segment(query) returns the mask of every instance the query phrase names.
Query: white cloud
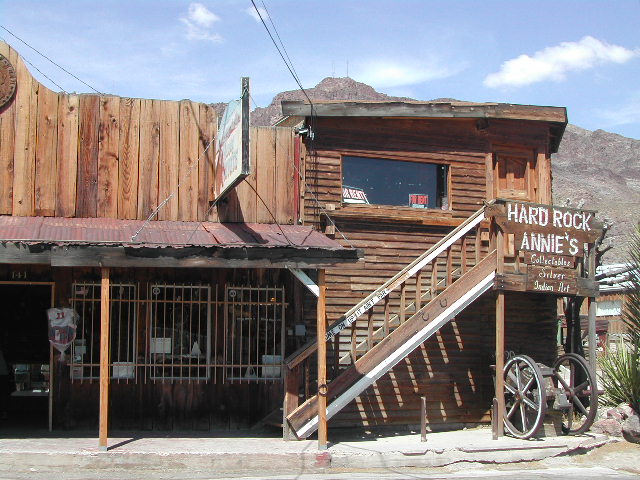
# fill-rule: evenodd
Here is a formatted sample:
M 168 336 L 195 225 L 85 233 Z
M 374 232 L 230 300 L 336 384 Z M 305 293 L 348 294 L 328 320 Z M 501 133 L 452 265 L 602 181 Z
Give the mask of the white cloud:
M 427 62 L 378 60 L 379 59 L 362 62 L 358 62 L 352 66 L 349 76 L 357 80 L 371 85 L 377 88 L 386 87 L 394 87 L 418 84 L 431 80 L 445 78 L 449 77 L 462 70 L 462 66 L 446 66 L 440 65 L 438 61 L 432 60 Z
M 487 76 L 484 81 L 484 85 L 492 88 L 513 86 L 517 87 L 548 80 L 559 81 L 563 80 L 568 72 L 589 69 L 599 64 L 610 63 L 624 63 L 640 53 L 638 50 L 632 50 L 616 45 L 612 45 L 587 35 L 578 42 L 563 42 L 556 46 L 548 47 L 535 53 L 531 56 L 524 54 L 503 63 L 499 72 L 493 73 Z
M 245 12 L 253 18 L 256 22 L 261 23 L 261 20 L 262 21 L 260 17 L 266 22 L 268 18 L 268 14 L 266 10 L 264 8 L 258 7 L 258 13 L 255 8 L 251 7 L 250 7 L 245 10 Z
M 187 26 L 187 39 L 192 40 L 204 40 L 211 41 L 215 43 L 219 43 L 223 40 L 222 36 L 212 31 L 213 24 L 221 20 L 220 18 L 200 3 L 192 3 L 189 5 L 187 17 L 179 19 Z

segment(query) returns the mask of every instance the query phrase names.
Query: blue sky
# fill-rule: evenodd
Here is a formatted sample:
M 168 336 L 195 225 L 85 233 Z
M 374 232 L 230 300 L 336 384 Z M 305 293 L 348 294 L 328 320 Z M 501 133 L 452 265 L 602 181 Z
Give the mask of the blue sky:
M 463 100 L 567 106 L 570 123 L 593 130 L 600 128 L 640 140 L 640 0 L 596 1 L 491 1 L 355 1 L 255 0 L 258 7 L 268 10 L 304 87 L 313 87 L 326 76 L 348 76 L 373 86 L 380 92 L 426 100 L 447 96 Z M 249 76 L 255 105 L 266 106 L 276 93 L 297 87 L 256 15 L 250 0 L 152 1 L 0 0 L 0 24 L 100 92 L 124 96 L 167 99 L 187 98 L 205 102 L 228 101 L 239 95 L 241 76 Z M 1 28 L 0 37 L 15 47 L 21 55 L 68 92 L 89 92 L 89 88 L 55 67 Z M 60 90 L 30 66 L 35 77 L 55 90 Z

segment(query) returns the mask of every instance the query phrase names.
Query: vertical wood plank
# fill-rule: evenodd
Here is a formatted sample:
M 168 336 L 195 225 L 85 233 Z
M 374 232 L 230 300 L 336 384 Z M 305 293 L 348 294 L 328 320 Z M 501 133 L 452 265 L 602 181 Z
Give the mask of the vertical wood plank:
M 498 438 L 504 435 L 504 411 L 505 407 L 504 390 L 504 379 L 503 375 L 504 365 L 505 339 L 505 300 L 503 291 L 498 291 L 496 298 L 496 305 L 495 320 L 496 324 L 495 331 L 495 356 L 496 360 L 495 365 L 496 371 L 495 376 L 496 380 L 495 385 L 495 395 L 497 402 L 497 412 L 494 429 L 497 433 Z M 497 264 L 496 269 L 497 274 L 503 273 L 504 268 L 504 248 L 503 233 L 498 229 L 496 233 Z
M 57 171 L 58 115 L 58 94 L 40 85 L 38 95 L 38 105 L 36 154 L 35 177 L 34 208 L 35 215 L 42 216 L 55 216 L 56 192 L 57 184 L 56 179 L 58 175 Z
M 0 214 L 11 214 L 13 209 L 14 156 L 16 111 L 16 99 L 15 95 L 10 104 L 0 113 Z M 16 66 L 17 54 L 6 42 L 0 42 L 0 54 L 7 58 L 14 67 Z
M 485 164 L 486 186 L 486 200 L 488 201 L 494 199 L 497 190 L 495 183 L 495 174 L 493 156 L 492 152 L 485 155 Z
M 160 101 L 143 99 L 140 108 L 140 137 L 138 177 L 138 219 L 146 219 L 158 205 L 159 183 L 159 162 L 160 140 Z
M 120 101 L 119 97 L 111 96 L 101 97 L 100 106 L 99 140 L 98 159 L 98 194 L 97 207 L 98 217 L 117 218 L 119 159 L 119 145 L 120 119 L 119 115 Z
M 198 106 L 189 100 L 182 100 L 179 104 L 179 136 L 178 173 L 179 179 L 178 200 L 178 220 L 187 221 L 194 221 L 198 219 L 198 182 L 199 178 L 198 165 L 199 138 L 198 129 L 200 111 Z
M 171 197 L 158 213 L 158 220 L 178 220 L 178 194 L 177 190 L 178 182 L 179 142 L 178 126 L 179 126 L 179 102 L 162 101 L 160 107 L 160 139 L 159 162 L 159 191 L 158 202 L 161 203 Z
M 446 252 L 447 259 L 446 272 L 446 285 L 447 287 L 452 284 L 453 262 L 453 260 L 452 247 L 449 247 Z
M 406 284 L 404 281 L 400 286 L 400 309 L 399 314 L 400 322 L 401 324 L 405 322 L 406 318 Z
M 299 399 L 298 392 L 300 383 L 301 365 L 298 365 L 291 370 L 284 366 L 285 374 L 284 379 L 285 393 L 283 405 L 283 440 L 293 440 L 295 437 L 286 419 L 289 413 L 294 411 L 299 406 Z
M 373 307 L 371 307 L 368 312 L 367 331 L 367 349 L 369 350 L 374 347 L 373 346 L 373 335 L 374 327 L 373 316 L 374 310 L 373 312 Z
M 57 156 L 58 162 L 56 209 L 55 215 L 61 217 L 73 217 L 76 213 L 76 193 L 78 166 L 79 114 L 79 106 L 80 100 L 79 96 L 62 94 L 59 99 Z
M 468 237 L 465 233 L 462 238 L 461 251 L 461 274 L 463 274 L 464 275 L 467 271 L 467 257 L 468 241 Z
M 250 143 L 249 148 L 250 162 L 252 166 L 252 172 L 236 187 L 239 211 L 238 217 L 246 222 L 257 222 L 256 213 L 257 206 L 256 183 L 256 179 L 257 171 L 260 167 L 257 155 L 258 148 L 257 144 L 262 137 L 257 134 L 258 127 L 250 127 Z
M 550 204 L 552 203 L 552 185 L 551 162 L 550 156 L 543 151 L 537 154 L 537 169 L 539 173 L 539 199 L 533 201 L 538 201 L 539 203 Z
M 217 133 L 217 113 L 213 107 L 205 104 L 200 104 L 199 123 L 199 142 L 198 155 L 200 159 L 198 170 L 199 181 L 198 212 L 198 220 L 206 221 L 207 220 L 216 221 L 211 216 L 215 215 L 216 209 L 209 210 L 209 202 L 213 200 L 214 181 L 215 137 Z M 206 218 L 208 214 L 211 218 Z
M 121 98 L 120 103 L 119 164 L 118 181 L 118 192 L 117 217 L 123 219 L 135 219 L 138 211 L 138 181 L 139 159 L 140 125 L 141 99 Z
M 269 127 L 258 127 L 256 132 L 258 140 L 257 151 L 256 185 L 257 195 L 257 208 L 256 219 L 258 223 L 271 223 L 275 222 L 266 206 L 269 206 L 270 210 L 275 203 L 275 160 L 276 156 L 275 143 L 275 130 Z
M 19 57 L 14 65 L 17 77 L 17 88 L 15 100 L 16 115 L 15 122 L 14 162 L 13 169 L 14 176 L 13 189 L 13 214 L 20 216 L 32 216 L 34 212 L 34 193 L 36 138 L 37 110 L 37 95 L 38 83 L 31 76 L 22 60 Z
M 383 336 L 386 337 L 389 333 L 390 310 L 390 298 L 388 294 L 386 297 L 385 295 L 384 308 L 384 317 L 383 332 Z
M 97 192 L 98 170 L 98 129 L 100 104 L 100 97 L 96 95 L 81 95 L 79 105 L 79 144 L 76 211 L 77 217 L 97 217 Z
M 318 450 L 325 450 L 327 447 L 327 420 L 326 416 L 327 404 L 326 353 L 326 294 L 325 273 L 325 269 L 319 269 L 318 280 L 319 294 L 317 304 L 317 315 L 318 361 L 317 369 L 318 371 L 318 417 L 319 421 L 318 428 Z
M 422 277 L 423 273 L 422 269 L 417 272 L 415 279 L 416 280 L 415 291 L 415 312 L 417 312 L 421 309 L 422 303 Z
M 276 154 L 275 177 L 275 214 L 277 222 L 281 224 L 293 224 L 295 213 L 295 203 L 297 200 L 295 197 L 293 160 L 293 143 L 294 141 L 292 128 L 275 128 L 276 138 Z
M 110 358 L 109 360 L 110 322 L 110 273 L 109 268 L 101 268 L 101 292 L 100 355 L 100 375 L 99 398 L 99 447 L 103 450 L 107 449 L 109 406 Z

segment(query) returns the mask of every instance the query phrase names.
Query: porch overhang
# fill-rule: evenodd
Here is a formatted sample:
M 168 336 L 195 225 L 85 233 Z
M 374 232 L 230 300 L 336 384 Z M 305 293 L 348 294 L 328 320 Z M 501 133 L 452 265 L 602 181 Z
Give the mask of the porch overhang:
M 123 220 L 99 218 L 20 217 L 0 216 L 0 263 L 49 265 L 59 267 L 188 268 L 316 268 L 356 262 L 362 257 L 362 251 L 346 247 L 307 226 L 266 224 L 195 222 Z

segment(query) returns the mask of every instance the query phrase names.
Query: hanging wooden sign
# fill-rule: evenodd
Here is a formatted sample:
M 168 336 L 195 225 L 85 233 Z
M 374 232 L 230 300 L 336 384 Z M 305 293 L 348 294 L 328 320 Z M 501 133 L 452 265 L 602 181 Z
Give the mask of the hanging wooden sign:
M 527 282 L 526 287 L 527 291 L 538 292 L 562 295 L 574 295 L 578 293 L 578 277 L 576 269 L 528 266 L 527 273 Z
M 524 263 L 528 265 L 543 267 L 575 268 L 576 264 L 576 258 L 572 256 L 566 256 L 535 252 L 536 251 L 524 251 Z

